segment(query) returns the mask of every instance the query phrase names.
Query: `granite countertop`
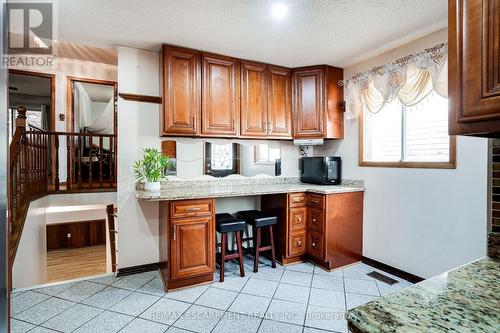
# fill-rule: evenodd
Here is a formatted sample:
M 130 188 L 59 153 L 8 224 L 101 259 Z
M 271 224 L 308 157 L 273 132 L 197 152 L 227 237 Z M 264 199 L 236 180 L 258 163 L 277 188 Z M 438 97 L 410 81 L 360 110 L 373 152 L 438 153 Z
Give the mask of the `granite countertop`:
M 138 199 L 145 201 L 163 201 L 187 199 L 209 198 L 230 197 L 272 194 L 302 192 L 306 192 L 322 194 L 327 194 L 365 191 L 362 184 L 354 182 L 342 185 L 321 185 L 307 184 L 294 181 L 283 181 L 279 182 L 271 181 L 248 181 L 244 182 L 238 181 L 230 182 L 226 181 L 220 182 L 213 181 L 211 182 L 183 182 L 183 184 L 162 184 L 162 189 L 158 192 L 151 192 L 138 188 L 136 190 L 136 195 Z
M 346 312 L 351 332 L 373 333 L 386 332 L 422 332 L 431 333 L 452 332 L 483 333 L 500 331 L 500 261 L 486 257 L 419 283 Z

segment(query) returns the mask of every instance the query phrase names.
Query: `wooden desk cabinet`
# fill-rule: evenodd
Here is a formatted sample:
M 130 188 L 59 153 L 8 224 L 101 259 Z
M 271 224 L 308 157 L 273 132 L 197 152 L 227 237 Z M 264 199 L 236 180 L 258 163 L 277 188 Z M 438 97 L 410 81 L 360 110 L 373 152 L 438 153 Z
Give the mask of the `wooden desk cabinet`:
M 188 200 L 165 202 L 160 202 L 160 255 L 161 269 L 165 290 L 169 290 L 198 283 L 212 281 L 215 268 L 215 232 L 214 199 L 203 199 L 201 200 Z
M 262 197 L 261 210 L 278 215 L 279 220 L 275 235 L 276 257 L 281 263 L 286 264 L 306 260 L 310 260 L 328 270 L 356 262 L 361 260 L 362 252 L 363 204 L 363 192 L 352 192 L 325 195 L 310 193 L 299 193 L 268 195 Z

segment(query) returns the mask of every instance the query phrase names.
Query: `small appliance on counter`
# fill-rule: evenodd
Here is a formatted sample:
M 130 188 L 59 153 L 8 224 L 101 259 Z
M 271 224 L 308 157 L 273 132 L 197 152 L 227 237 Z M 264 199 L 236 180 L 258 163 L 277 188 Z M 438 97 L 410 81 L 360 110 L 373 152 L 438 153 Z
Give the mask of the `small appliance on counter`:
M 329 157 L 302 157 L 300 160 L 300 180 L 305 183 L 309 183 L 327 185 L 339 185 L 341 182 L 341 158 L 336 156 L 331 156 Z

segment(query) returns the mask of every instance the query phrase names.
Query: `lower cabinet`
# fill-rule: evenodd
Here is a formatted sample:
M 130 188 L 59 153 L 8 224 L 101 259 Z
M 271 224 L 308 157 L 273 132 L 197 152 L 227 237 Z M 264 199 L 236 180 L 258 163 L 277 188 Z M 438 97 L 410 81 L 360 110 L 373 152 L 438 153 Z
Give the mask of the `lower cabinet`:
M 202 200 L 187 200 L 167 202 L 160 202 L 160 260 L 162 277 L 164 282 L 165 290 L 169 290 L 204 282 L 212 281 L 215 268 L 215 232 L 214 199 L 204 199 Z
M 278 260 L 284 264 L 306 260 L 310 260 L 328 270 L 361 261 L 362 255 L 363 203 L 363 192 L 352 192 L 348 193 L 323 194 L 303 193 L 280 194 L 261 196 L 261 210 L 277 215 L 279 220 L 275 236 L 276 251 Z

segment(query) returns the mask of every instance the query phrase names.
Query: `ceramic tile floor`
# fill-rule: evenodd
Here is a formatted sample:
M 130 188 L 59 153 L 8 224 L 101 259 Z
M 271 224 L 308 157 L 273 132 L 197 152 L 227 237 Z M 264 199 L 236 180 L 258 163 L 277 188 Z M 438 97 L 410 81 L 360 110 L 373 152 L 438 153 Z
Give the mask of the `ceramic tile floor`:
M 213 283 L 164 293 L 161 280 L 157 271 L 116 278 L 109 276 L 12 293 L 11 332 L 79 332 L 152 332 L 288 332 L 347 332 L 347 324 L 343 316 L 346 310 L 360 305 L 409 285 L 407 281 L 391 276 L 400 282 L 391 286 L 365 275 L 376 269 L 361 263 L 328 273 L 308 262 L 271 269 L 269 260 L 263 259 L 256 274 L 252 272 L 252 257 L 248 256 L 245 260 L 246 277 L 240 278 L 238 265 L 236 261 L 226 263 L 225 283 L 219 283 L 217 273 Z

